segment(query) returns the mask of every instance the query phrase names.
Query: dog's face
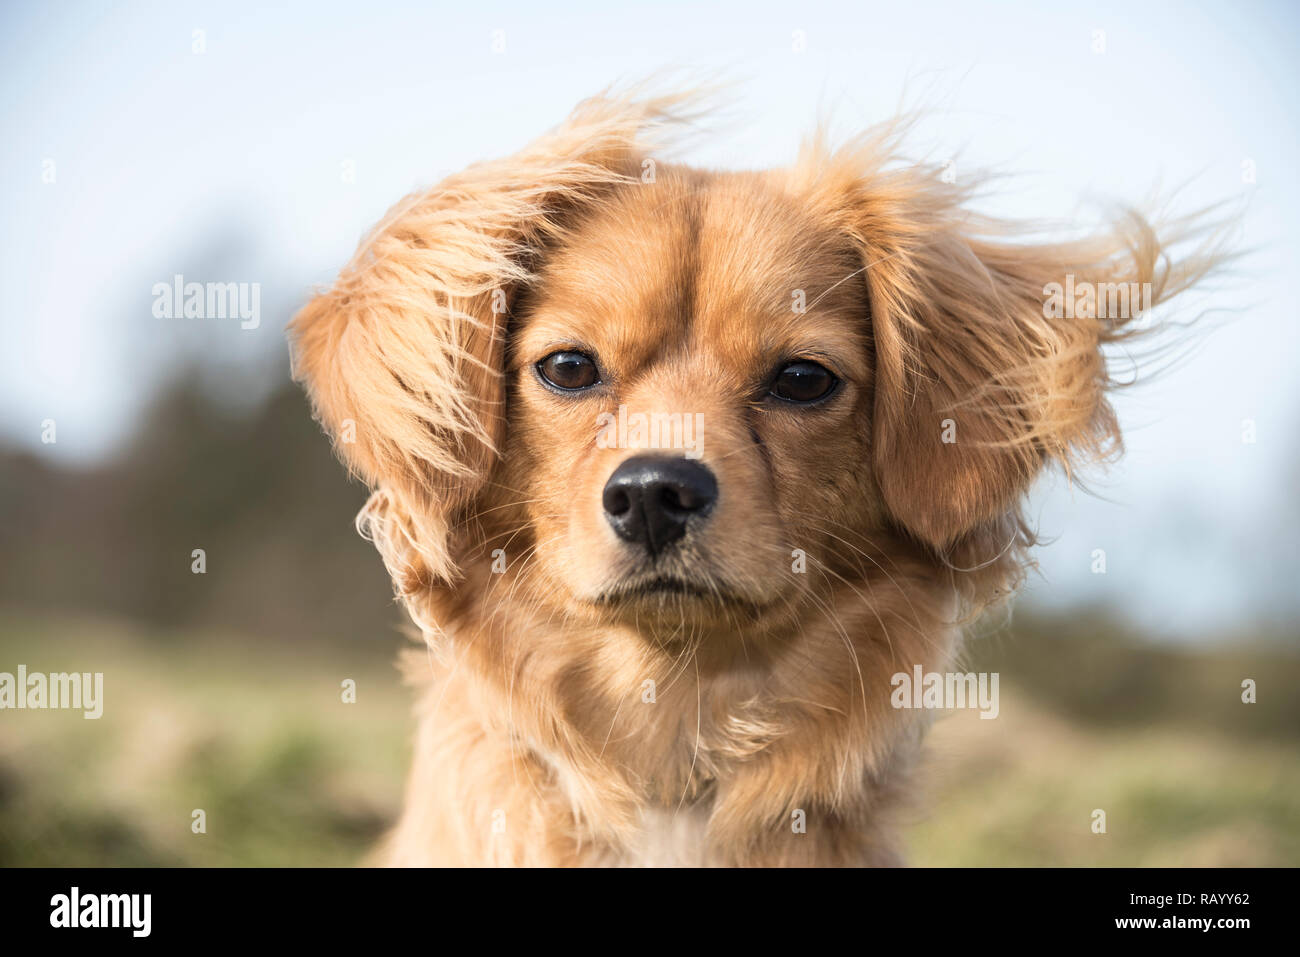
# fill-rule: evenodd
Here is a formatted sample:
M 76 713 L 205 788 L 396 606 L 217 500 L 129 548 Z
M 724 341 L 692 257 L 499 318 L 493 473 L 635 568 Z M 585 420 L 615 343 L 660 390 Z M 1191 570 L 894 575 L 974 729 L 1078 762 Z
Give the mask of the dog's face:
M 1141 219 L 1131 232 L 1065 245 L 1011 244 L 986 237 L 1010 227 L 973 218 L 963 207 L 967 194 L 930 167 L 892 165 L 889 135 L 868 135 L 836 152 L 814 141 L 789 170 L 716 175 L 662 164 L 647 178 L 643 136 L 673 104 L 597 98 L 516 157 L 477 165 L 398 205 L 364 244 L 333 289 L 310 302 L 293 324 L 297 370 L 343 457 L 376 491 L 363 518 L 404 596 L 452 594 L 470 572 L 508 571 L 509 587 L 478 590 L 485 603 L 524 593 L 554 616 L 652 626 L 658 636 L 709 625 L 741 632 L 763 622 L 838 615 L 846 589 L 865 608 L 903 562 L 933 586 L 932 605 L 946 592 L 977 604 L 1002 592 L 1030 539 L 1019 511 L 1023 494 L 1045 464 L 1095 460 L 1118 438 L 1100 345 L 1127 335 L 1123 318 L 1066 318 L 1044 307 L 1045 283 L 1156 281 L 1156 301 L 1175 293 L 1208 262 L 1191 258 L 1178 271 L 1156 275 L 1160 248 Z
M 531 562 L 574 612 L 646 621 L 662 615 L 694 624 L 720 619 L 734 621 L 786 610 L 803 579 L 797 572 L 801 554 L 825 555 L 831 542 L 859 533 L 876 510 L 868 447 L 872 390 L 868 307 L 862 262 L 851 243 L 758 175 L 691 174 L 662 168 L 654 183 L 629 184 L 571 227 L 564 242 L 549 253 L 530 292 L 518 303 L 509 339 L 505 482 L 524 501 L 533 536 Z

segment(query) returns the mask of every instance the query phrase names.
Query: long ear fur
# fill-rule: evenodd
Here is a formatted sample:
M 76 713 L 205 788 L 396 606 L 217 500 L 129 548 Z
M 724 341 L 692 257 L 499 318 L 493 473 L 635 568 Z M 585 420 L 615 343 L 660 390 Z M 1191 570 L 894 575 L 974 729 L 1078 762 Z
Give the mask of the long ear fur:
M 502 375 L 506 314 L 519 288 L 530 281 L 537 256 L 560 235 L 570 214 L 639 172 L 641 159 L 673 124 L 683 120 L 686 96 L 639 97 L 635 93 L 599 96 L 581 104 L 564 124 L 508 159 L 478 164 L 398 203 L 365 239 L 332 288 L 313 299 L 292 321 L 290 331 L 296 378 L 305 383 L 317 415 L 347 466 L 377 491 L 361 517 L 362 529 L 374 538 L 401 592 L 457 576 L 451 532 L 488 478 L 501 443 L 504 418 Z
M 1046 463 L 1070 470 L 1082 463 L 1105 459 L 1120 449 L 1120 434 L 1105 392 L 1114 385 L 1101 347 L 1153 330 L 1130 309 L 1124 317 L 1069 317 L 1046 305 L 1052 283 L 1148 285 L 1152 307 L 1180 293 L 1222 262 L 1222 232 L 1205 213 L 1168 223 L 1160 233 L 1139 213 L 1125 213 L 1111 232 L 1078 241 L 1036 244 L 1017 239 L 1026 229 L 968 212 L 971 189 L 944 182 L 938 167 L 900 165 L 895 157 L 900 127 L 896 124 L 872 131 L 838 150 L 829 149 L 820 135 L 806 145 L 794 170 L 794 185 L 835 216 L 861 249 L 870 303 L 876 366 L 873 467 L 885 501 L 896 521 L 918 539 L 945 554 L 987 558 L 1030 536 L 1019 513 L 1020 498 Z M 1172 261 L 1170 247 L 1193 245 L 1185 257 Z

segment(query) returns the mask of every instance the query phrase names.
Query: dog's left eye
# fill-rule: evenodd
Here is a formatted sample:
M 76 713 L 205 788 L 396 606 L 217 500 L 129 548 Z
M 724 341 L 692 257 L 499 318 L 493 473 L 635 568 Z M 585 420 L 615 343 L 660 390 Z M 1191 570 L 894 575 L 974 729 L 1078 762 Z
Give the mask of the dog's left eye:
M 581 353 L 562 351 L 551 354 L 537 363 L 536 367 L 539 374 L 547 383 L 559 389 L 573 391 L 586 389 L 599 383 L 599 374 L 594 361 L 589 357 Z
M 798 403 L 810 403 L 826 397 L 835 389 L 839 382 L 838 378 L 826 368 L 814 362 L 808 361 L 796 361 L 786 365 L 779 370 L 769 389 L 769 394 L 789 402 Z

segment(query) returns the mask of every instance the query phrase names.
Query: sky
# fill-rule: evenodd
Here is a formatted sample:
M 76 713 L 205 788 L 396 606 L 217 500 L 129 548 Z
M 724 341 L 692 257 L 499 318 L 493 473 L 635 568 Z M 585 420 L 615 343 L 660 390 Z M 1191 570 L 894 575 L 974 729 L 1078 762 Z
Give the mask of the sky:
M 1289 284 L 1297 273 L 1300 5 L 1289 3 L 556 3 L 122 3 L 6 3 L 0 10 L 0 291 L 0 440 L 73 465 L 113 454 L 153 388 L 189 356 L 256 392 L 269 359 L 284 357 L 283 323 L 314 287 L 328 283 L 365 231 L 398 198 L 476 160 L 510 153 L 563 118 L 575 103 L 612 83 L 675 70 L 681 79 L 727 79 L 727 115 L 680 158 L 723 169 L 785 164 L 821 115 L 843 134 L 891 117 L 903 103 L 927 107 L 913 139 L 913 154 L 952 163 L 958 178 L 984 167 L 1005 174 L 982 203 L 989 212 L 1080 224 L 1094 221 L 1111 204 L 1167 196 L 1179 212 L 1222 201 L 1241 217 L 1236 243 L 1248 252 L 1233 275 L 1189 302 L 1187 312 L 1208 311 L 1191 356 L 1155 382 L 1126 391 L 1116 402 L 1127 437 L 1127 458 L 1089 483 L 1101 498 L 1050 480 L 1034 491 L 1033 510 L 1046 539 L 1031 599 L 1049 603 L 1109 601 L 1150 629 L 1176 639 L 1265 618 L 1300 619 L 1297 485 L 1300 481 L 1297 308 Z M 152 287 L 189 270 L 189 279 L 260 283 L 263 321 L 253 330 L 234 321 L 157 318 Z M 57 443 L 42 444 L 43 422 L 57 422 Z M 1106 573 L 1095 573 L 1097 549 L 1106 552 Z

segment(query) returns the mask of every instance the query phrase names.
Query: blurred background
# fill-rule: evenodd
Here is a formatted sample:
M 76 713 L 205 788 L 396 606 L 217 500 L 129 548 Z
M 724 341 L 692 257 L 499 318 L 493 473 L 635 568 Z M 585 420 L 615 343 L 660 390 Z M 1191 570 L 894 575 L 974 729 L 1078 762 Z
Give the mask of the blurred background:
M 1129 454 L 1083 491 L 1051 478 L 1034 491 L 1041 565 L 1013 612 L 981 624 L 967 662 L 1003 675 L 1000 719 L 945 716 L 934 732 L 927 801 L 909 834 L 915 864 L 1300 864 L 1300 470 L 1296 276 L 1300 194 L 1297 104 L 1300 7 L 1277 3 L 920 3 L 500 4 L 7 3 L 0 10 L 0 290 L 0 671 L 104 671 L 105 716 L 93 722 L 74 712 L 0 711 L 0 865 L 355 864 L 397 812 L 413 723 L 393 662 L 409 639 L 378 557 L 351 527 L 365 490 L 347 480 L 289 377 L 283 324 L 349 257 L 362 234 L 401 196 L 475 160 L 512 152 L 607 84 L 677 67 L 685 77 L 730 77 L 732 109 L 682 159 L 727 168 L 786 163 L 820 114 L 846 133 L 923 104 L 914 155 L 950 163 L 958 178 L 988 166 L 1006 174 L 982 200 L 989 212 L 1080 225 L 1114 204 L 1162 196 L 1176 213 L 1223 201 L 1240 216 L 1238 270 L 1181 305 L 1184 316 L 1203 314 L 1194 349 L 1162 376 L 1118 398 Z M 260 321 L 156 317 L 154 284 L 185 281 L 258 284 Z M 1258 703 L 1241 703 L 1242 680 L 1258 682 Z M 357 681 L 356 704 L 341 703 L 340 682 Z M 1107 811 L 1107 834 L 1089 829 L 1096 808 Z M 206 551 L 206 574 L 190 571 L 195 548 Z M 192 833 L 191 811 L 202 808 L 208 831 Z

